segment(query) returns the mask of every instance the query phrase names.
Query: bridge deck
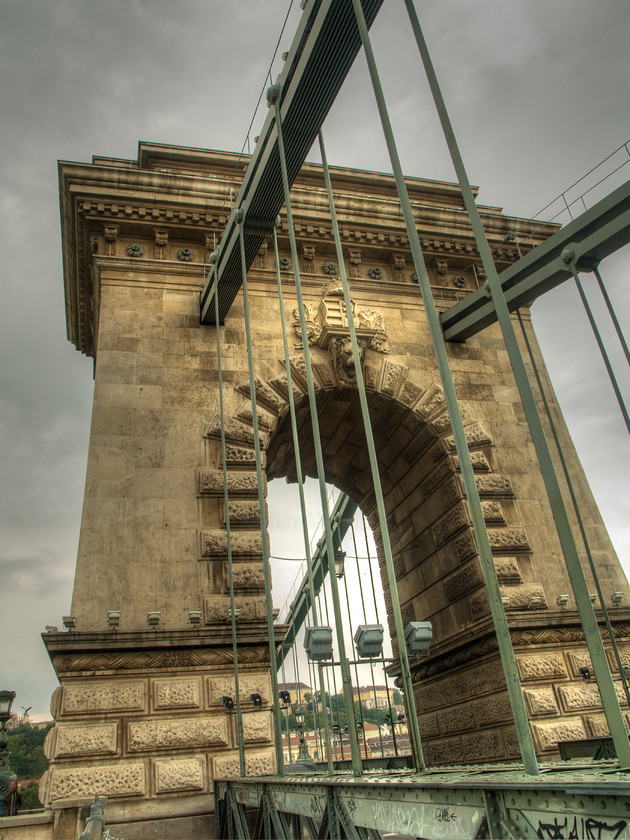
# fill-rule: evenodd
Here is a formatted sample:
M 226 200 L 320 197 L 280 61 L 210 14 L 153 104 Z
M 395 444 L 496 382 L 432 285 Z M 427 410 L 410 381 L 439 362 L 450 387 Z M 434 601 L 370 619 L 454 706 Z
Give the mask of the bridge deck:
M 543 766 L 540 776 L 527 775 L 519 765 L 485 765 L 428 770 L 420 774 L 410 771 L 369 772 L 358 779 L 347 773 L 310 773 L 215 781 L 217 837 L 323 837 L 378 838 L 390 833 L 429 839 L 440 838 L 630 838 L 630 778 L 619 770 L 617 761 L 594 762 L 562 762 Z

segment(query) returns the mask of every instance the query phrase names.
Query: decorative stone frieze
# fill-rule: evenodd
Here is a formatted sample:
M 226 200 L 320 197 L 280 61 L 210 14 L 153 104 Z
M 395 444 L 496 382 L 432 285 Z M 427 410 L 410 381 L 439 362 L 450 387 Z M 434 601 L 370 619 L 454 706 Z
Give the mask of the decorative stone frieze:
M 106 225 L 104 229 L 105 255 L 110 256 L 116 256 L 116 247 L 119 231 L 118 226 Z
M 170 748 L 182 749 L 196 747 L 226 746 L 228 742 L 226 719 L 225 715 L 184 719 L 179 718 L 155 719 L 143 721 L 127 721 L 127 748 L 129 752 L 139 752 Z
M 350 248 L 348 251 L 348 258 L 350 266 L 350 272 L 349 270 L 350 277 L 356 278 L 360 277 L 360 268 L 362 260 L 362 253 L 361 249 L 354 249 Z
M 65 687 L 63 698 L 63 713 L 67 715 L 72 714 L 86 714 L 125 711 L 143 711 L 146 707 L 146 687 L 144 681 L 112 681 L 97 683 L 91 682 L 84 684 L 70 684 Z
M 205 789 L 204 774 L 204 760 L 200 757 L 175 760 L 156 760 L 154 765 L 155 781 L 155 790 L 157 794 L 175 793 L 181 791 L 201 791 Z
M 154 707 L 156 710 L 182 708 L 196 708 L 200 706 L 200 685 L 198 679 L 173 680 L 156 680 L 153 685 Z

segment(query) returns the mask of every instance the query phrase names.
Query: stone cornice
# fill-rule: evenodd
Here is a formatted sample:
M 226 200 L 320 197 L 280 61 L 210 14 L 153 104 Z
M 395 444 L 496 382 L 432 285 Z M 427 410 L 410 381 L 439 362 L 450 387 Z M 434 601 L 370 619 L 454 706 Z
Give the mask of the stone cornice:
M 210 235 L 218 241 L 227 222 L 248 157 L 237 154 L 140 143 L 138 162 L 97 157 L 92 165 L 60 161 L 59 166 L 62 244 L 68 337 L 83 353 L 94 355 L 94 325 L 98 316 L 98 301 L 95 297 L 92 256 L 95 237 L 102 236 L 106 225 L 115 226 L 120 238 L 152 237 L 156 226 L 168 232 L 169 237 L 188 247 L 200 243 L 202 249 L 194 262 L 204 264 Z M 359 245 L 364 251 L 364 262 L 391 259 L 393 249 L 406 251 L 408 244 L 392 175 L 332 167 L 342 242 L 349 247 Z M 424 250 L 430 255 L 452 260 L 452 267 L 471 265 L 479 258 L 457 184 L 409 177 L 408 184 Z M 325 241 L 323 252 L 332 253 L 331 227 L 320 164 L 306 164 L 292 190 L 297 234 L 304 242 Z M 498 207 L 479 207 L 495 258 L 507 264 L 517 258 L 516 251 L 501 245 L 506 232 L 516 232 L 520 238 L 531 237 L 533 245 L 545 239 L 557 227 L 504 216 Z M 286 221 L 279 232 L 281 244 L 286 247 Z

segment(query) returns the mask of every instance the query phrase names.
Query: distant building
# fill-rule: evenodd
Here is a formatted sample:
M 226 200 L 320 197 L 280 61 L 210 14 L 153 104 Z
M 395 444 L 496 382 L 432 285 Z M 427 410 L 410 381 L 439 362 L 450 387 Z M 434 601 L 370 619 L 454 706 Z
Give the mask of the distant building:
M 291 699 L 291 703 L 299 705 L 308 703 L 312 697 L 313 692 L 310 686 L 302 682 L 289 682 L 285 683 L 279 683 L 278 687 L 280 691 L 285 690 L 289 692 Z

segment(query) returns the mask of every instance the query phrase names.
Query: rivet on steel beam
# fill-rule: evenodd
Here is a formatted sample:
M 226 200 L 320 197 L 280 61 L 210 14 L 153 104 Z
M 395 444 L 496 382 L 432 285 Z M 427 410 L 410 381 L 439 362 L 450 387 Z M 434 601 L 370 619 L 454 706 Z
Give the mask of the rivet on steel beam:
M 571 248 L 565 248 L 561 254 L 561 259 L 565 264 L 569 264 L 574 262 L 575 256 L 575 251 Z
M 244 215 L 242 210 L 243 209 L 239 208 L 235 210 L 234 215 L 234 219 L 235 223 L 239 224 L 242 223 Z

